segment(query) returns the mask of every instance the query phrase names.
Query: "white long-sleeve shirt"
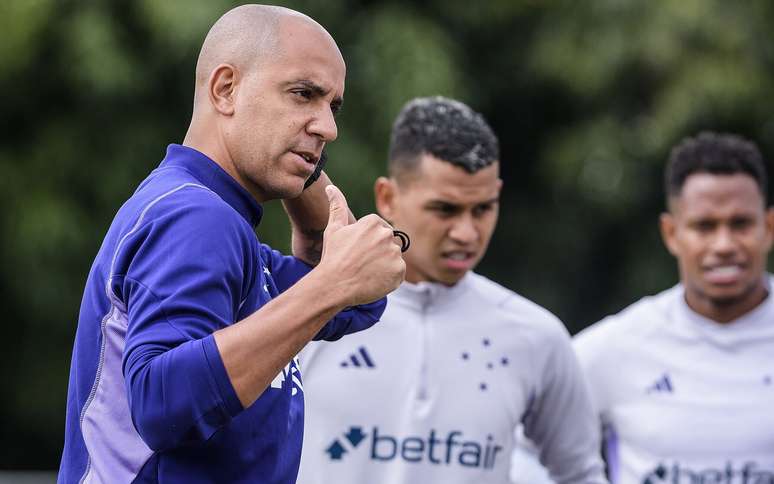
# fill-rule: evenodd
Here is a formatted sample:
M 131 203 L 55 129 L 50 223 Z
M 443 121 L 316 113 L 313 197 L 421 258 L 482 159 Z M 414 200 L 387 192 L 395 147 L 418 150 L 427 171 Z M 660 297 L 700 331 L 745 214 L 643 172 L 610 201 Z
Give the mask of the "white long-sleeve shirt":
M 606 430 L 606 452 L 613 484 L 745 484 L 774 483 L 774 297 L 770 296 L 756 308 L 733 322 L 722 324 L 706 319 L 690 309 L 685 302 L 683 287 L 678 285 L 653 297 L 648 297 L 586 329 L 575 337 L 574 345 L 589 381 L 593 399 Z
M 566 330 L 551 313 L 479 275 L 470 273 L 452 288 L 433 283 L 405 284 L 388 297 L 388 307 L 380 323 L 367 331 L 351 335 L 335 343 L 311 344 L 301 353 L 306 403 L 305 431 L 299 484 L 454 484 L 508 483 L 514 428 L 523 421 L 526 434 L 539 446 L 541 459 L 559 484 L 605 482 L 599 451 L 598 425 L 592 411 L 586 388 Z

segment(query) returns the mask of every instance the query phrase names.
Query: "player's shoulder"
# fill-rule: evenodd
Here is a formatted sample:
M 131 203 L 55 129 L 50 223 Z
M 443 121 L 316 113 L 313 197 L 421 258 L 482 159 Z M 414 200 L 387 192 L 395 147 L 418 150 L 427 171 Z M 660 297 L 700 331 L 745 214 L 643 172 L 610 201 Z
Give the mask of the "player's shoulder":
M 188 205 L 195 209 L 225 210 L 231 207 L 215 192 L 185 170 L 179 167 L 164 167 L 154 170 L 138 188 L 133 197 L 137 197 L 147 206 L 161 206 Z
M 469 276 L 470 283 L 478 298 L 485 301 L 488 306 L 498 315 L 497 319 L 516 326 L 521 329 L 547 337 L 567 337 L 568 333 L 562 321 L 547 309 L 519 294 L 479 274 L 471 272 Z
M 161 168 L 153 171 L 119 210 L 111 226 L 108 237 L 123 250 L 133 251 L 140 247 L 168 250 L 173 247 L 180 251 L 214 251 L 228 253 L 248 253 L 241 250 L 251 245 L 255 237 L 251 226 L 240 214 L 216 193 L 182 170 Z
M 167 217 L 172 223 L 183 223 L 194 221 L 205 229 L 209 227 L 222 227 L 241 222 L 242 218 L 238 212 L 215 192 L 184 170 L 177 167 L 155 169 L 130 198 L 128 203 L 132 204 L 135 210 L 139 210 L 138 216 L 148 220 L 153 220 Z
M 608 316 L 579 332 L 573 339 L 573 344 L 579 353 L 590 352 L 596 352 L 603 349 L 634 347 L 646 341 L 653 334 L 659 332 L 663 325 L 668 324 L 670 319 L 670 310 L 676 301 L 683 293 L 682 286 L 678 284 L 657 294 L 646 296 L 616 313 Z

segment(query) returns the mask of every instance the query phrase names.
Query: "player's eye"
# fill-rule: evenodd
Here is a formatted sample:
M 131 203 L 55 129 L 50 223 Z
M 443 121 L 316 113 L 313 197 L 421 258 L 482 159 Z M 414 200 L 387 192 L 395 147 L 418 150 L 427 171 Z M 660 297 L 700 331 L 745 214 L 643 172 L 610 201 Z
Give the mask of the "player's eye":
M 473 215 L 476 217 L 480 217 L 493 210 L 494 208 L 494 204 L 492 203 L 488 203 L 484 204 L 478 205 L 473 209 Z
M 716 225 L 713 221 L 707 220 L 699 220 L 693 224 L 694 228 L 699 232 L 703 233 L 707 233 L 713 231 Z
M 749 228 L 753 225 L 753 220 L 749 218 L 743 217 L 738 218 L 731 219 L 730 226 L 731 229 L 737 231 L 743 231 Z
M 297 96 L 308 100 L 312 98 L 312 91 L 308 89 L 296 89 L 290 92 Z
M 449 204 L 439 204 L 428 207 L 430 210 L 443 217 L 447 217 L 455 215 L 460 210 L 456 206 Z

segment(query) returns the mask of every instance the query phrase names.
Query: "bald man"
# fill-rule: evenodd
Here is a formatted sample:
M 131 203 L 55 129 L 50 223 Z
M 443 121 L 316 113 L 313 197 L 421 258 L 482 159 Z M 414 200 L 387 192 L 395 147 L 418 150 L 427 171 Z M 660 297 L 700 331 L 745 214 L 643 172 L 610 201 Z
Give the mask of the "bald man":
M 321 170 L 324 146 L 338 136 L 334 115 L 342 102 L 346 66 L 333 39 L 317 22 L 285 8 L 248 5 L 229 11 L 214 24 L 203 45 L 197 66 L 193 116 L 182 145 L 169 145 L 165 158 L 117 213 L 89 274 L 80 313 L 70 372 L 65 442 L 58 482 L 295 483 L 303 433 L 303 390 L 296 355 L 310 339 L 333 339 L 372 326 L 384 312 L 384 296 L 402 281 L 405 268 L 391 227 L 374 215 L 354 221 L 342 194 Z M 261 218 L 261 202 L 282 198 L 293 229 L 293 256 L 285 256 L 258 241 L 255 230 Z

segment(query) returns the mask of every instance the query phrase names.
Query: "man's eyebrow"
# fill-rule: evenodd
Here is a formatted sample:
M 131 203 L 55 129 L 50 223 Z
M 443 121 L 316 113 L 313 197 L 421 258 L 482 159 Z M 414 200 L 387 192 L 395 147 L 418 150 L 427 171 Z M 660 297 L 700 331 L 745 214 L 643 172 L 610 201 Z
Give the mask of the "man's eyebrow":
M 327 95 L 331 90 L 325 88 L 314 82 L 306 79 L 303 79 L 296 82 L 301 85 L 312 91 L 315 97 L 323 97 Z M 343 98 L 340 96 L 336 96 L 331 102 L 332 111 L 336 112 L 340 111 L 343 105 Z
M 324 88 L 318 84 L 309 80 L 303 79 L 296 82 L 305 87 L 313 92 L 317 96 L 322 97 L 326 95 L 329 91 Z
M 461 207 L 465 204 L 458 203 L 442 199 L 431 199 L 426 202 L 425 206 L 443 205 L 457 207 Z M 477 206 L 480 205 L 493 204 L 499 202 L 499 196 L 483 201 L 476 202 L 473 204 Z
M 441 199 L 432 199 L 427 201 L 425 205 L 429 206 L 432 205 L 441 205 L 456 206 L 460 206 L 457 203 Z

